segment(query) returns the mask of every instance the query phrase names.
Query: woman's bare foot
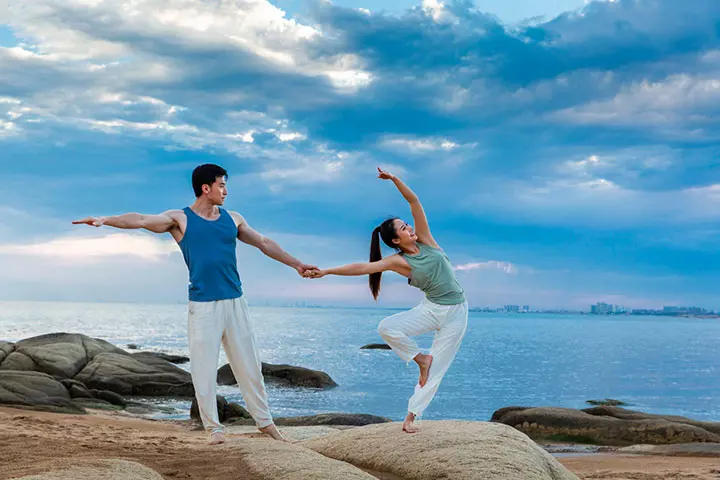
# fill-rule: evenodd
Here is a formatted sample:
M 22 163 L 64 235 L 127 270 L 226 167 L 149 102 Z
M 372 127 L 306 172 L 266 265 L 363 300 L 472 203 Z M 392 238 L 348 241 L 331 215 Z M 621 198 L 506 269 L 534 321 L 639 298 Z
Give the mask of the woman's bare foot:
M 420 430 L 418 426 L 414 424 L 415 415 L 409 412 L 403 424 L 403 431 L 411 434 L 416 433 Z
M 216 445 L 220 444 L 225 443 L 226 440 L 224 434 L 221 432 L 215 432 L 211 434 L 209 444 L 212 445 Z
M 275 440 L 290 443 L 287 439 L 284 438 L 274 423 L 265 427 L 258 429 L 263 433 L 264 433 L 270 436 Z
M 418 382 L 420 387 L 424 387 L 427 382 L 429 376 L 429 372 L 433 361 L 432 355 L 428 355 L 419 353 L 413 358 L 418 365 L 420 370 L 419 380 Z

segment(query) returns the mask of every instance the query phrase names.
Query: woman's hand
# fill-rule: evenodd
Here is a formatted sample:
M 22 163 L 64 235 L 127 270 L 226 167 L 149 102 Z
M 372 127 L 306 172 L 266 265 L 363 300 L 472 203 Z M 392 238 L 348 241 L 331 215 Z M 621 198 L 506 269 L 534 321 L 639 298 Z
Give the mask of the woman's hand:
M 385 171 L 378 167 L 377 169 L 379 173 L 378 174 L 378 178 L 386 180 L 394 180 L 396 177 L 392 174 L 389 172 Z

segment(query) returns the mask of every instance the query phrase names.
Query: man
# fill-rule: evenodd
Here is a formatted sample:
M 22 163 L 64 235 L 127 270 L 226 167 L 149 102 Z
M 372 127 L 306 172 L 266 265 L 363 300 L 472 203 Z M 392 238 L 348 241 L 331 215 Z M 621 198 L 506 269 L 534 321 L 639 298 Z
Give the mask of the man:
M 171 210 L 158 215 L 147 215 L 132 213 L 108 217 L 89 217 L 72 223 L 98 227 L 106 225 L 122 229 L 144 229 L 156 233 L 169 232 L 180 247 L 189 270 L 189 296 L 188 339 L 191 363 L 191 372 L 200 414 L 204 427 L 211 431 L 210 444 L 219 444 L 225 441 L 223 425 L 219 422 L 216 400 L 216 371 L 221 340 L 249 412 L 260 430 L 277 440 L 285 441 L 274 423 L 269 410 L 258 350 L 256 346 L 247 304 L 244 298 L 237 268 L 236 253 L 236 239 L 253 246 L 269 257 L 294 268 L 301 275 L 317 268 L 301 262 L 284 251 L 277 243 L 253 230 L 241 215 L 221 208 L 227 195 L 227 171 L 219 166 L 207 163 L 193 170 L 192 181 L 196 202 L 182 210 Z

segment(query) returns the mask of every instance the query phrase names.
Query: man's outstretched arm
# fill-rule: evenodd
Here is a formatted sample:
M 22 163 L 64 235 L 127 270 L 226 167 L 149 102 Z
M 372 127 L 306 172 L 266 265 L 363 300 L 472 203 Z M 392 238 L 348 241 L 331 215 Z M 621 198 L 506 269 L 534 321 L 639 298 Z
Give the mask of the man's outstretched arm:
M 263 254 L 295 269 L 301 275 L 309 270 L 317 270 L 316 266 L 305 264 L 286 252 L 273 240 L 264 236 L 250 227 L 241 215 L 234 212 L 232 215 L 238 226 L 238 239 L 242 242 L 253 246 L 259 249 Z
M 165 233 L 169 231 L 177 225 L 173 210 L 156 215 L 151 215 L 135 213 L 129 213 L 116 216 L 102 217 L 89 217 L 71 222 L 74 224 L 84 224 L 97 227 L 105 226 L 109 226 L 122 229 L 144 229 L 156 233 Z

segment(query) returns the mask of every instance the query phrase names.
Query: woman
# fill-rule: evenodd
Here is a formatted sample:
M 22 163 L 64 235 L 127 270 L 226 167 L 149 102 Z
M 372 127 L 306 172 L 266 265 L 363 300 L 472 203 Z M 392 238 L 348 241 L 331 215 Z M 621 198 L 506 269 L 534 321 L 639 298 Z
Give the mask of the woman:
M 452 265 L 431 234 L 427 219 L 418 197 L 397 177 L 378 168 L 379 178 L 392 181 L 410 205 L 416 230 L 399 218 L 388 219 L 373 231 L 370 250 L 370 262 L 351 264 L 328 269 L 308 272 L 306 276 L 318 278 L 328 275 L 352 276 L 369 275 L 370 290 L 376 300 L 379 292 L 382 272 L 393 271 L 409 279 L 409 284 L 422 290 L 427 295 L 421 304 L 409 311 L 390 316 L 381 322 L 378 329 L 381 336 L 400 357 L 407 362 L 414 360 L 420 368 L 419 381 L 409 402 L 408 414 L 403 424 L 403 430 L 408 433 L 416 433 L 419 429 L 414 422 L 423 412 L 430 403 L 459 348 L 467 327 L 468 307 L 463 289 L 456 279 Z M 435 338 L 429 355 L 421 353 L 416 342 L 409 337 L 419 335 L 435 330 Z M 396 254 L 382 259 L 380 244 L 381 237 L 386 245 L 397 250 Z

